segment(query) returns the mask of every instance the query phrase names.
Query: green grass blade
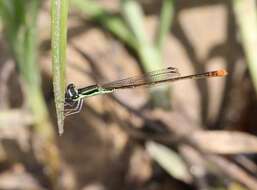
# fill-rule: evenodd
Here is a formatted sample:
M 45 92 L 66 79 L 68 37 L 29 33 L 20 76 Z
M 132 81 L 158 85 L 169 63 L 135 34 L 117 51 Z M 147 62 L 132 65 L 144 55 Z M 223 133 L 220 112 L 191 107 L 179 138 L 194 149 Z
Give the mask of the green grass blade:
M 247 0 L 249 1 L 241 0 L 234 0 L 233 3 L 235 13 L 240 31 L 242 42 L 247 60 L 248 65 L 255 89 L 256 93 L 257 91 L 257 55 L 256 51 L 257 43 L 257 16 L 256 1 L 254 0 Z
M 159 52 L 163 52 L 162 51 L 164 44 L 166 38 L 168 33 L 169 33 L 172 21 L 174 14 L 174 8 L 175 4 L 174 0 L 164 0 L 163 3 L 161 11 L 160 19 L 160 23 L 158 28 L 158 32 L 155 34 L 157 34 L 155 44 Z
M 155 44 L 148 40 L 148 38 L 144 30 L 144 20 L 143 22 L 144 17 L 142 9 L 140 5 L 137 1 L 133 0 L 122 0 L 122 8 L 124 17 L 128 25 L 136 39 L 137 40 L 138 48 L 135 50 L 139 57 L 139 60 L 143 67 L 146 72 L 163 68 L 164 66 L 160 49 Z M 166 85 L 160 88 L 156 89 L 151 89 L 151 97 L 153 105 L 156 106 L 165 108 L 170 109 L 169 96 L 169 90 Z M 169 32 L 165 31 L 169 29 L 168 23 L 167 12 L 171 8 L 165 8 L 165 14 L 167 15 L 161 16 L 167 20 L 160 24 L 165 25 L 162 29 L 161 37 L 161 41 L 165 39 L 164 36 Z M 170 2 L 165 2 L 165 5 L 169 5 Z
M 67 26 L 68 8 L 68 4 L 69 6 L 68 0 L 51 0 L 51 29 L 52 47 L 53 75 L 53 81 L 55 101 L 57 115 L 58 131 L 60 135 L 63 133 L 64 116 L 63 112 L 64 106 L 65 80 L 65 71 L 66 55 L 67 33 Z
M 118 16 L 109 14 L 106 10 L 97 3 L 95 1 L 83 0 L 73 0 L 72 3 L 74 7 L 88 16 L 94 21 L 98 23 L 109 31 L 115 36 L 125 43 L 128 46 L 133 49 L 137 49 L 138 45 L 134 36 L 128 28 L 127 26 L 122 19 Z
M 144 30 L 144 15 L 142 9 L 140 5 L 137 1 L 133 0 L 122 0 L 121 3 L 122 10 L 122 14 L 124 17 L 128 26 L 128 28 L 130 28 L 132 34 L 134 35 L 138 45 L 137 49 L 135 49 L 136 52 L 139 56 L 140 61 L 143 65 L 144 70 L 147 72 L 159 69 L 163 67 L 159 65 L 160 61 L 160 57 L 154 46 L 152 44 L 147 38 L 146 32 Z
M 122 13 L 128 25 L 139 44 L 140 45 L 145 46 L 143 45 L 148 44 L 148 40 L 147 40 L 145 31 L 144 30 L 144 16 L 143 11 L 141 8 L 141 7 L 137 1 L 133 0 L 123 0 L 121 1 Z

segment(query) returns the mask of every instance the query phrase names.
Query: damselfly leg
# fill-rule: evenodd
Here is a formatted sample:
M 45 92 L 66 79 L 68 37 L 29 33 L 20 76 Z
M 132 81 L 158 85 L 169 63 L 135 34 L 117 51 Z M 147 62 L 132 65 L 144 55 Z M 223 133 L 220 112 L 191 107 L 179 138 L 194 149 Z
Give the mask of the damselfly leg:
M 79 100 L 72 102 L 65 102 L 64 107 L 64 115 L 65 117 L 71 115 L 78 113 L 81 111 L 83 104 L 83 99 L 79 99 Z

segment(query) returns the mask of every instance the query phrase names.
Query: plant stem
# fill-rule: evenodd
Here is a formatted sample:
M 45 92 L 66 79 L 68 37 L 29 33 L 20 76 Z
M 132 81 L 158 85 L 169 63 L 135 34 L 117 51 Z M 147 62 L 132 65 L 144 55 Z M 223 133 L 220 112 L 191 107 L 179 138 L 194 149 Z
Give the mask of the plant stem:
M 67 28 L 68 6 L 68 0 L 52 0 L 51 3 L 52 7 L 51 11 L 52 15 L 51 20 L 52 20 L 51 25 L 52 47 L 53 74 L 53 81 L 55 100 L 56 110 L 57 116 L 58 130 L 60 136 L 64 131 L 63 129 L 64 121 L 64 116 L 63 112 L 64 108 L 65 81 L 65 71 L 66 55 L 67 33 Z

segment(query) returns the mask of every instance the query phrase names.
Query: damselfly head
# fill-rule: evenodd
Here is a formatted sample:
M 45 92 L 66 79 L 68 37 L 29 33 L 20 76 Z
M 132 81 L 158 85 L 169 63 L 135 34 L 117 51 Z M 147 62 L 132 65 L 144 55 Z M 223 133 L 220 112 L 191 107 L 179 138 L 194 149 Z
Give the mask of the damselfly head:
M 66 90 L 65 97 L 65 101 L 67 102 L 76 100 L 79 96 L 78 91 L 74 84 L 72 83 L 68 85 Z

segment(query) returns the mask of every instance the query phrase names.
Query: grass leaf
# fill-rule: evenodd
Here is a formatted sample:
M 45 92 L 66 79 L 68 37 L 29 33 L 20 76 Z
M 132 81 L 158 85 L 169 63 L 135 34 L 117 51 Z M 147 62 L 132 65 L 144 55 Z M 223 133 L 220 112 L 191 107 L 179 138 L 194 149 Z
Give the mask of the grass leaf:
M 80 11 L 87 15 L 94 21 L 98 23 L 103 27 L 109 31 L 115 36 L 125 43 L 128 46 L 133 49 L 137 49 L 138 45 L 134 36 L 128 28 L 126 24 L 124 22 L 119 16 L 110 14 L 102 7 L 97 3 L 95 1 L 83 0 L 72 0 L 72 5 Z
M 148 43 L 148 41 L 146 37 L 146 34 L 144 30 L 144 16 L 143 11 L 141 8 L 141 7 L 137 1 L 133 0 L 123 0 L 121 1 L 122 11 L 123 15 L 130 29 L 138 42 L 138 44 L 143 46 Z
M 164 0 L 163 3 L 160 18 L 160 23 L 158 29 L 158 31 L 156 37 L 156 41 L 155 41 L 157 49 L 160 51 L 158 52 L 162 52 L 163 47 L 168 33 L 169 33 L 171 25 L 173 19 L 175 2 L 173 1 L 175 0 Z
M 257 40 L 257 10 L 256 5 L 257 5 L 255 0 L 247 0 L 249 1 L 241 0 L 234 0 L 233 3 L 235 13 L 237 21 L 240 31 L 243 47 L 245 52 L 249 69 L 253 82 L 255 89 L 256 94 L 257 92 L 257 56 L 256 52 Z
M 54 92 L 56 108 L 57 115 L 58 131 L 60 135 L 63 133 L 64 116 L 63 112 L 64 108 L 64 104 L 65 82 L 65 69 L 66 55 L 67 33 L 67 28 L 68 6 L 68 0 L 52 0 L 51 3 L 51 30 L 52 46 L 53 76 L 53 80 Z

